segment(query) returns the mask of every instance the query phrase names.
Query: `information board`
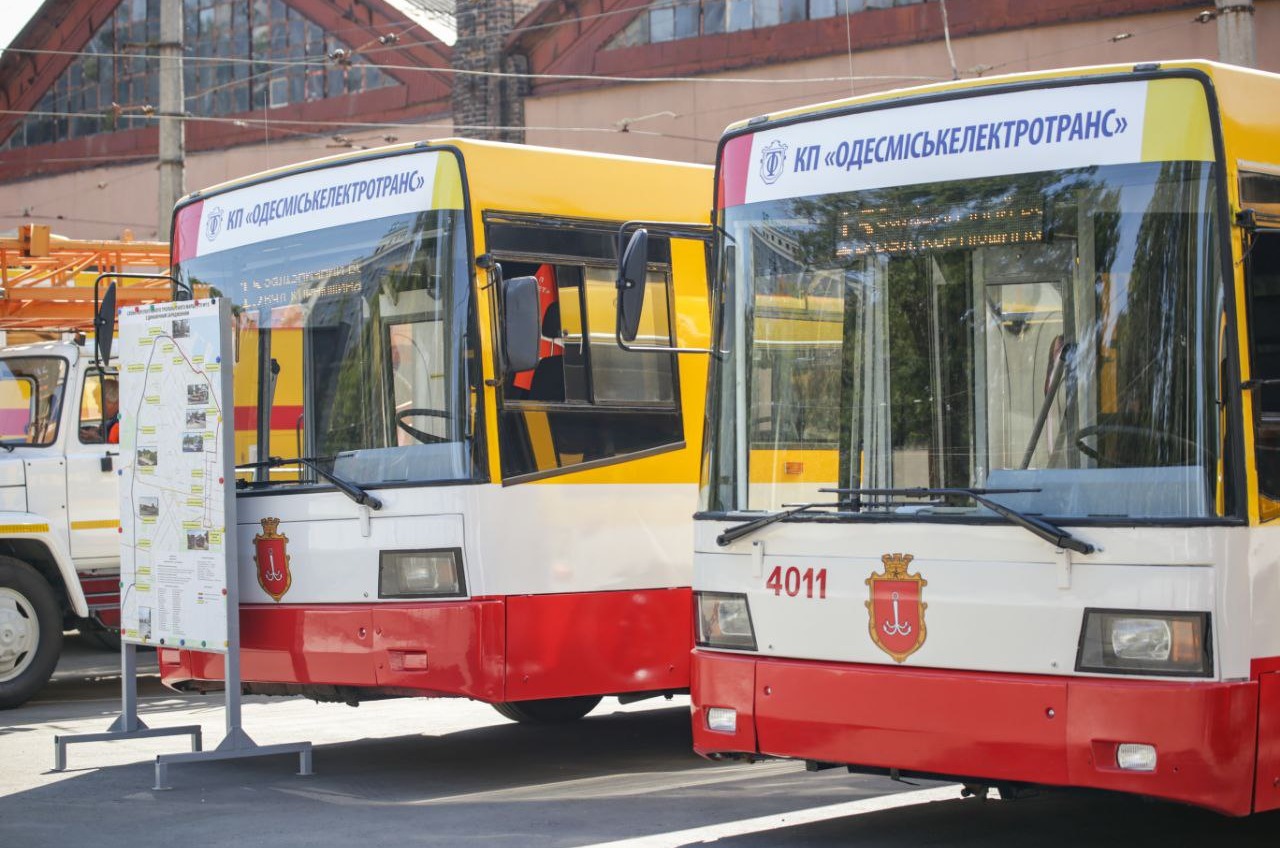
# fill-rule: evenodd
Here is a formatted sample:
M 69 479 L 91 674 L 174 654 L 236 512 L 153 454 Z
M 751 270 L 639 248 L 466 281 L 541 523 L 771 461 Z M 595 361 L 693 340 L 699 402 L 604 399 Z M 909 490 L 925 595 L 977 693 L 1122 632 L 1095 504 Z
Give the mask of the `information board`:
M 226 467 L 231 437 L 230 362 L 222 354 L 229 349 L 229 304 L 224 300 L 202 300 L 125 308 L 119 315 L 120 398 L 121 636 L 128 642 L 226 652 L 228 648 L 228 574 L 235 576 L 234 547 L 226 531 L 234 509 L 228 495 Z

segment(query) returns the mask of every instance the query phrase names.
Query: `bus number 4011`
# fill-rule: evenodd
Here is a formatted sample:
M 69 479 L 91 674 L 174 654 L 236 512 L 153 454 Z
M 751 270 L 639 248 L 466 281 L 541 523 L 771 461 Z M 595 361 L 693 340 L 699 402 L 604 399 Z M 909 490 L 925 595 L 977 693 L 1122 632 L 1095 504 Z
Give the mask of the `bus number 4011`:
M 827 570 L 823 568 L 816 571 L 812 568 L 805 569 L 802 573 L 798 567 L 789 567 L 784 570 L 781 566 L 777 566 L 771 572 L 765 584 L 767 589 L 772 589 L 776 597 L 785 592 L 790 597 L 798 597 L 803 590 L 805 598 L 815 598 L 815 585 L 817 586 L 817 598 L 825 600 L 827 587 Z

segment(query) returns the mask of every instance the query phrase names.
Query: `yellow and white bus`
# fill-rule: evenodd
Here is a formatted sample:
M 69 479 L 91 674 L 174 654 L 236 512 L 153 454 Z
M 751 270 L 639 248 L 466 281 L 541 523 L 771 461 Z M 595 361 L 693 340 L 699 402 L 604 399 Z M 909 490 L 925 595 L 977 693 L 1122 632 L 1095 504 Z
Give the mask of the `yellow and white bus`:
M 1031 73 L 926 86 L 785 112 L 731 127 L 720 144 L 717 189 L 724 304 L 709 392 L 708 447 L 695 540 L 694 738 L 697 751 L 712 758 L 780 756 L 874 773 L 960 779 L 977 791 L 1014 793 L 1027 784 L 1092 787 L 1169 798 L 1238 815 L 1280 807 L 1280 387 L 1280 112 L 1280 77 L 1200 61 Z M 791 310 L 789 340 L 768 323 L 785 302 Z
M 608 694 L 631 699 L 686 690 L 689 685 L 691 533 L 703 420 L 707 360 L 684 353 L 622 350 L 614 337 L 618 230 L 626 221 L 707 221 L 713 180 L 709 167 L 464 140 L 395 146 L 288 168 L 194 193 L 175 209 L 174 274 L 183 286 L 204 285 L 233 303 L 242 669 L 246 690 L 346 701 L 402 695 L 462 696 L 493 703 L 508 718 L 532 721 L 577 719 Z M 709 339 L 706 224 L 702 228 L 653 228 L 642 334 L 648 347 L 707 346 Z M 161 647 L 162 679 L 173 688 L 211 688 L 222 675 L 221 656 Z

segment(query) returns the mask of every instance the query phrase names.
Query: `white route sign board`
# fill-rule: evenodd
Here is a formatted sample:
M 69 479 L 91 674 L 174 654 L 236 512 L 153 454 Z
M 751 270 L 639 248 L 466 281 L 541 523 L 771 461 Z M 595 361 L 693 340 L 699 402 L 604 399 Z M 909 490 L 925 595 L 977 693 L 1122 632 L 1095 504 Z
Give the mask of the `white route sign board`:
M 119 314 L 120 400 L 121 595 L 123 637 L 127 642 L 227 652 L 228 573 L 234 577 L 234 554 L 226 533 L 232 515 L 225 474 L 234 418 L 230 387 L 229 334 L 229 309 L 226 301 L 201 300 L 125 308 Z

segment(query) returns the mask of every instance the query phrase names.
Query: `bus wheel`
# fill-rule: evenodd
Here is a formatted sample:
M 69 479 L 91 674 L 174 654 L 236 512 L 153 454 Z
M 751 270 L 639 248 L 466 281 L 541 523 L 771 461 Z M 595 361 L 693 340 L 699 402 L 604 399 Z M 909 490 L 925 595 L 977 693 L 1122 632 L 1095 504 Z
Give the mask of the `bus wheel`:
M 585 716 L 603 699 L 599 696 L 582 696 L 499 703 L 492 704 L 496 711 L 504 717 L 520 723 L 539 724 L 561 723 L 577 720 Z
M 0 557 L 0 710 L 15 707 L 31 698 L 51 677 L 60 654 L 62 639 L 60 606 L 52 588 L 33 568 L 13 558 Z

